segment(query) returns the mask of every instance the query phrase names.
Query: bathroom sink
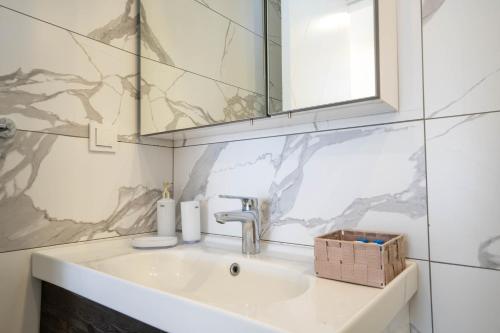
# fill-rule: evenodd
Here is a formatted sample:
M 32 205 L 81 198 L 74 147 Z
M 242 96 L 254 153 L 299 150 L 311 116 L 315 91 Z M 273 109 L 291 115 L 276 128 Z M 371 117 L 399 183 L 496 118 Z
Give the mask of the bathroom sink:
M 409 261 L 407 268 L 383 289 L 362 286 L 319 278 L 314 275 L 314 256 L 312 247 L 261 242 L 261 253 L 254 256 L 241 255 L 241 239 L 233 237 L 206 235 L 199 244 L 187 244 L 168 249 L 140 250 L 131 248 L 130 239 L 124 238 L 96 241 L 47 249 L 34 253 L 32 259 L 32 273 L 35 278 L 51 283 L 162 330 L 170 333 L 207 332 L 229 333 L 236 332 L 316 332 L 345 333 L 368 332 L 381 333 L 400 313 L 408 322 L 408 302 L 417 289 L 417 266 Z
M 261 306 L 293 298 L 302 294 L 308 289 L 310 281 L 304 274 L 285 268 L 221 251 L 202 252 L 197 248 L 186 247 L 123 255 L 107 259 L 88 262 L 84 264 L 99 271 L 149 287 L 204 303 L 247 314 L 256 313 Z M 234 264 L 231 272 L 231 264 Z

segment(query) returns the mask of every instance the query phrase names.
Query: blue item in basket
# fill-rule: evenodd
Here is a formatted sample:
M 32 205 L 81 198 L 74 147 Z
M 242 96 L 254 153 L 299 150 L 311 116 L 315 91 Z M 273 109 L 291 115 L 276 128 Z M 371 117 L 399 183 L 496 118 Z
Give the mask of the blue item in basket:
M 355 240 L 357 241 L 365 243 L 367 243 L 370 241 L 366 238 L 362 237 L 359 237 Z
M 380 239 L 377 239 L 372 242 L 375 243 L 379 245 L 381 245 L 385 243 L 385 241 Z

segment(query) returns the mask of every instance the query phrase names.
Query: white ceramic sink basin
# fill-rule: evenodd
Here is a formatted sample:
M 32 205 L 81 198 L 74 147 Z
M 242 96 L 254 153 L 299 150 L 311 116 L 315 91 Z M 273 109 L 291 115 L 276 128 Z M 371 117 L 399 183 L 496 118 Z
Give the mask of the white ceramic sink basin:
M 86 263 L 87 266 L 106 273 L 159 290 L 223 308 L 248 314 L 256 313 L 261 306 L 299 296 L 309 288 L 310 281 L 305 275 L 293 270 L 274 265 L 261 261 L 257 261 L 239 256 L 235 256 L 223 251 L 218 251 L 202 252 L 196 249 L 187 247 L 182 249 L 170 249 L 151 252 L 130 254 Z M 239 269 L 239 275 L 233 276 L 230 271 L 230 265 L 237 262 Z
M 241 254 L 241 240 L 233 237 L 205 236 L 201 243 L 181 245 L 171 249 L 155 250 L 138 250 L 130 248 L 130 239 L 123 238 L 62 246 L 32 254 L 32 273 L 34 277 L 54 284 L 165 331 L 173 333 L 210 332 L 227 333 L 240 332 L 307 332 L 352 333 L 365 332 L 382 333 L 397 314 L 403 313 L 406 321 L 408 316 L 408 302 L 417 289 L 417 266 L 412 263 L 384 289 L 379 289 L 317 278 L 313 270 L 313 247 L 295 246 L 261 242 L 261 254 L 250 257 Z M 229 268 L 232 263 L 239 263 L 240 273 L 236 276 L 231 275 Z

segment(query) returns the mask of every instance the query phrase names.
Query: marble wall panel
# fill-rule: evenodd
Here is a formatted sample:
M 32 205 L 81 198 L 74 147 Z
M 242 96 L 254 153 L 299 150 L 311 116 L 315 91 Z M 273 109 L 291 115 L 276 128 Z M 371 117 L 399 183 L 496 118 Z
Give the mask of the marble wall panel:
M 500 85 L 500 21 L 497 16 L 500 11 L 500 2 L 493 0 L 480 0 L 476 1 L 462 0 L 423 0 L 423 39 L 425 90 L 425 113 L 427 118 L 500 110 L 500 95 L 497 90 Z
M 136 141 L 138 130 L 137 60 L 135 55 L 31 18 L 4 8 L 0 8 L 0 42 L 3 47 L 0 65 L 0 115 L 11 117 L 20 129 L 75 136 L 88 137 L 88 122 L 116 124 L 121 141 Z
M 136 0 L 45 0 L 41 1 L 37 0 L 0 0 L 0 5 L 72 31 L 122 49 L 131 52 L 137 53 L 137 18 L 138 6 Z
M 263 13 L 263 7 L 264 1 L 260 0 L 229 0 L 231 1 L 223 0 L 194 0 L 238 24 L 252 32 L 260 36 L 264 36 Z
M 264 96 L 256 93 L 219 82 L 179 69 L 161 64 L 147 59 L 142 59 L 141 64 L 141 134 L 148 134 L 171 130 L 177 130 L 251 118 L 265 117 L 266 113 Z
M 408 233 L 410 240 L 410 257 L 427 259 L 426 189 L 422 122 L 411 122 L 406 124 L 380 126 L 296 135 L 177 148 L 174 153 L 175 187 L 176 199 L 180 201 L 196 199 L 202 201 L 202 225 L 205 232 L 222 234 L 241 235 L 241 227 L 237 224 L 218 225 L 212 215 L 217 211 L 240 208 L 238 201 L 217 198 L 221 194 L 245 195 L 259 197 L 261 204 L 263 238 L 278 241 L 306 244 L 312 244 L 314 236 L 339 228 L 355 228 L 369 230 L 382 230 Z
M 161 196 L 162 181 L 172 176 L 172 152 L 169 148 L 123 143 L 119 143 L 117 154 L 89 153 L 87 139 L 32 132 L 18 131 L 14 138 L 0 141 L 0 252 L 108 237 L 147 232 L 155 230 L 155 203 Z
M 429 209 L 431 260 L 500 269 L 500 206 L 497 201 L 500 196 L 500 112 L 473 115 L 431 120 L 427 122 L 427 136 Z
M 264 42 L 262 37 L 236 23 L 227 17 L 221 15 L 200 2 L 196 1 L 176 0 L 142 0 L 141 5 L 141 56 L 145 57 L 237 87 L 261 94 L 265 93 Z M 250 20 L 262 21 L 262 6 L 256 6 L 252 2 L 248 2 L 249 11 L 244 14 Z M 238 8 L 237 3 L 225 2 L 224 7 L 231 12 Z M 214 2 L 213 6 L 222 7 L 222 3 Z M 239 9 L 244 11 L 246 6 Z
M 431 267 L 432 277 L 432 289 L 434 328 L 434 333 L 468 333 L 472 332 L 493 333 L 500 331 L 500 318 L 498 314 L 498 300 L 500 296 L 500 271 L 466 267 L 444 264 L 432 263 Z

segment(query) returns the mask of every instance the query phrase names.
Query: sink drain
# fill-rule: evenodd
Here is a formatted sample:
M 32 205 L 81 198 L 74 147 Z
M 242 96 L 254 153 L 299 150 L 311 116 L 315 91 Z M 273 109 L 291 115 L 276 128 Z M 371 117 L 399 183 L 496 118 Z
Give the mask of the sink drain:
M 240 267 L 238 263 L 235 263 L 231 264 L 229 271 L 230 269 L 230 273 L 232 276 L 236 276 L 239 275 L 240 271 Z

